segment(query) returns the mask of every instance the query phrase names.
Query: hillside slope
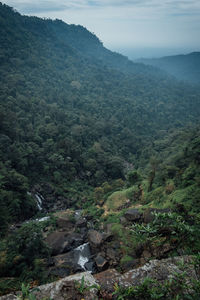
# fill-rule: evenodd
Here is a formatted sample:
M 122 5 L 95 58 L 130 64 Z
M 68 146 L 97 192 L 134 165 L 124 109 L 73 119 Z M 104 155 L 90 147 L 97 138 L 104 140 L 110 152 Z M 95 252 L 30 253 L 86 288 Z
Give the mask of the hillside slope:
M 106 181 L 124 178 L 124 165 L 131 161 L 132 155 L 138 155 L 143 147 L 158 135 L 171 128 L 183 126 L 189 123 L 195 123 L 199 121 L 200 105 L 199 91 L 188 86 L 184 86 L 151 67 L 146 67 L 141 64 L 134 64 L 124 57 L 105 49 L 99 39 L 81 26 L 68 25 L 60 21 L 45 20 L 34 17 L 22 16 L 7 6 L 0 3 L 0 131 L 1 185 L 0 189 L 2 211 L 7 211 L 4 218 L 9 221 L 27 218 L 37 211 L 35 200 L 29 194 L 39 192 L 45 197 L 50 195 L 49 201 L 53 203 L 59 199 L 67 207 L 76 204 L 80 201 L 85 199 L 85 189 L 101 184 Z
M 193 84 L 200 84 L 200 52 L 195 52 L 185 55 L 168 56 L 156 59 L 142 59 L 138 60 L 138 62 L 142 62 L 146 65 L 150 65 L 161 69 L 176 77 L 177 79 L 182 80 L 189 82 Z
M 200 94 L 199 89 L 179 82 L 154 67 L 131 62 L 126 58 L 105 48 L 98 38 L 81 26 L 69 25 L 59 20 L 55 21 L 23 16 L 7 6 L 0 4 L 0 295 L 22 289 L 23 297 L 34 298 L 29 287 L 50 282 L 86 269 L 98 273 L 107 269 L 108 275 L 115 267 L 118 274 L 140 267 L 145 270 L 145 276 L 153 277 L 153 273 L 146 273 L 146 267 L 149 260 L 156 259 L 156 264 L 163 270 L 161 259 L 177 256 L 182 273 L 177 273 L 156 290 L 155 282 L 146 280 L 140 285 L 121 290 L 114 278 L 106 296 L 103 284 L 97 292 L 99 297 L 111 297 L 114 291 L 117 298 L 130 299 L 148 299 L 153 298 L 188 299 L 194 296 L 199 299 L 199 276 L 187 289 L 186 265 L 182 259 L 188 260 L 188 254 L 195 257 L 190 259 L 189 271 L 192 264 L 199 275 L 200 225 L 199 219 L 200 169 L 200 141 L 199 136 Z M 70 286 L 65 285 L 62 290 L 70 300 L 75 290 L 82 299 L 87 291 L 82 272 L 80 285 L 76 282 L 69 293 Z

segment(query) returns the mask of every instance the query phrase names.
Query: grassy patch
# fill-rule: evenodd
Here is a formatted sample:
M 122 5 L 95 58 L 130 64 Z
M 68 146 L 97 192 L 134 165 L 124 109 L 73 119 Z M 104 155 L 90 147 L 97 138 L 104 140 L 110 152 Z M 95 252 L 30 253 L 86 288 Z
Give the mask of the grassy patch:
M 121 258 L 120 263 L 121 264 L 123 264 L 133 261 L 133 257 L 132 257 L 128 255 L 125 255 Z
M 111 210 L 115 211 L 117 210 L 122 206 L 129 200 L 133 203 L 134 201 L 134 193 L 137 192 L 138 188 L 139 187 L 134 186 L 129 188 L 121 191 L 117 191 L 110 195 L 107 200 L 105 204 L 106 208 L 107 206 L 108 210 Z

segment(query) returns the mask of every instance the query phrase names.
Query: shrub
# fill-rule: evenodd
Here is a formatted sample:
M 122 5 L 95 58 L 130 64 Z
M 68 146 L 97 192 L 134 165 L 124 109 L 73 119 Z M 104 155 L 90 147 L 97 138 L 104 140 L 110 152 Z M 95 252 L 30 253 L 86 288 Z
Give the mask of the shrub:
M 32 222 L 23 225 L 19 230 L 8 236 L 8 238 L 3 242 L 1 242 L 0 251 L 4 253 L 4 264 L 1 270 L 1 276 L 19 276 L 25 279 L 41 279 L 42 269 L 42 263 L 41 259 L 49 256 L 49 250 L 46 244 L 44 243 L 42 233 L 42 224 L 34 222 Z

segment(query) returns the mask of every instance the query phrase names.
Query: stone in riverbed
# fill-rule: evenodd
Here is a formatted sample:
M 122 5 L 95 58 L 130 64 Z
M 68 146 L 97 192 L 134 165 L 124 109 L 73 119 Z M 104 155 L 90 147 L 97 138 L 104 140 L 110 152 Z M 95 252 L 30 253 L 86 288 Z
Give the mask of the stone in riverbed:
M 91 246 L 95 248 L 100 246 L 102 244 L 103 240 L 103 235 L 99 232 L 95 230 L 89 230 L 88 235 L 88 240 Z
M 98 254 L 96 258 L 95 259 L 96 265 L 99 272 L 104 271 L 107 267 L 108 269 L 109 264 L 107 260 L 99 254 Z
M 61 277 L 65 277 L 81 271 L 83 270 L 77 263 L 75 260 L 74 253 L 74 251 L 70 251 L 70 252 L 53 257 L 53 260 L 54 266 L 50 267 L 49 270 L 49 274 L 55 275 Z
M 53 232 L 47 236 L 46 241 L 47 245 L 52 249 L 52 255 L 54 256 L 60 254 L 65 253 L 77 247 L 83 243 L 84 241 L 84 235 L 77 233 L 68 234 L 70 233 L 65 231 L 63 232 L 55 231 Z
M 65 251 L 69 251 L 71 248 L 71 241 L 69 241 L 68 236 L 68 232 L 62 232 L 57 231 L 53 232 L 47 236 L 46 241 L 47 245 L 51 248 L 52 252 L 52 255 L 57 255 L 63 253 L 65 249 Z

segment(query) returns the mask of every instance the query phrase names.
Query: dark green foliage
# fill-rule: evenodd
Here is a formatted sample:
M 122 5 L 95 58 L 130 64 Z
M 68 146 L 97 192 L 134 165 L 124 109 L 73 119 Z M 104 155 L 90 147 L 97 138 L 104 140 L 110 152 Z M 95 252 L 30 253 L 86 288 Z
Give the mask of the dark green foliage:
M 36 204 L 34 200 L 28 195 L 28 189 L 29 187 L 27 178 L 9 166 L 0 163 L 0 204 L 1 212 L 0 217 L 1 223 L 0 221 L 1 232 L 0 234 L 5 234 L 8 222 L 23 220 L 34 215 L 37 211 Z
M 143 158 L 147 149 L 144 149 L 139 162 L 144 177 L 149 174 L 147 178 L 149 186 L 148 193 L 146 193 L 144 202 L 147 203 L 152 202 L 160 207 L 164 205 L 172 207 L 178 203 L 184 203 L 184 204 L 190 212 L 199 212 L 199 197 L 200 193 L 199 176 L 200 172 L 199 157 L 200 142 L 199 137 L 200 134 L 199 127 L 195 128 L 186 128 L 183 130 L 174 130 L 164 137 L 156 140 L 152 148 L 148 150 L 147 160 Z M 153 160 L 152 160 L 151 156 L 158 158 Z
M 41 259 L 48 257 L 49 253 L 49 249 L 45 244 L 43 240 L 42 231 L 42 226 L 45 226 L 45 224 L 41 225 L 41 223 L 31 222 L 26 224 L 25 224 L 18 230 L 9 235 L 5 240 L 2 240 L 0 245 L 1 259 L 0 275 L 10 277 L 19 277 L 26 280 L 43 279 L 43 272 L 42 263 Z
M 142 180 L 141 176 L 140 175 L 137 171 L 131 171 L 127 174 L 127 178 L 129 185 L 133 185 L 141 182 Z
M 182 207 L 182 214 L 173 212 L 169 213 L 155 213 L 154 219 L 149 223 L 135 223 L 131 226 L 123 226 L 120 222 L 120 215 L 116 215 L 108 217 L 107 222 L 112 223 L 112 233 L 119 242 L 123 256 L 132 256 L 135 251 L 137 252 L 139 248 L 147 250 L 152 254 L 152 258 L 156 258 L 165 257 L 177 255 L 181 252 L 183 254 L 195 255 L 199 254 L 200 244 L 198 237 L 200 233 L 200 223 L 199 216 L 192 216 L 186 213 Z M 163 253 L 162 250 L 170 245 L 168 253 Z M 158 254 L 158 257 L 154 256 Z
M 21 283 L 19 279 L 17 278 L 10 278 L 4 277 L 6 278 L 0 278 L 0 296 L 10 293 L 17 290 L 20 290 L 21 286 Z
M 0 65 L 0 155 L 3 177 L 0 193 L 1 197 L 7 202 L 10 210 L 10 221 L 30 216 L 35 210 L 33 202 L 26 192 L 36 184 L 46 183 L 51 184 L 56 195 L 70 198 L 72 204 L 78 200 L 69 193 L 71 183 L 77 180 L 84 185 L 100 186 L 105 181 L 109 182 L 115 179 L 124 178 L 124 161 L 129 161 L 134 154 L 137 158 L 141 151 L 141 148 L 148 144 L 160 130 L 165 130 L 170 128 L 184 125 L 189 122 L 197 122 L 199 115 L 199 92 L 192 88 L 183 86 L 153 68 L 130 62 L 127 58 L 105 49 L 97 37 L 81 26 L 69 25 L 61 21 L 44 20 L 34 17 L 22 16 L 5 5 L 0 4 Z M 24 211 L 20 208 L 25 204 Z
M 194 253 L 198 253 L 200 248 L 200 244 L 198 238 L 200 231 L 200 225 L 199 218 L 192 217 L 188 215 L 181 216 L 181 215 L 174 213 L 157 213 L 152 225 L 153 229 L 155 230 L 154 235 L 161 236 L 167 236 L 168 239 L 175 241 L 177 249 L 178 248 L 184 249 L 185 252 Z

